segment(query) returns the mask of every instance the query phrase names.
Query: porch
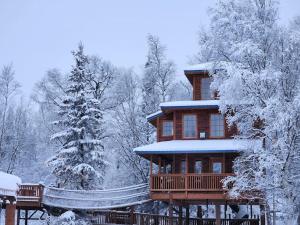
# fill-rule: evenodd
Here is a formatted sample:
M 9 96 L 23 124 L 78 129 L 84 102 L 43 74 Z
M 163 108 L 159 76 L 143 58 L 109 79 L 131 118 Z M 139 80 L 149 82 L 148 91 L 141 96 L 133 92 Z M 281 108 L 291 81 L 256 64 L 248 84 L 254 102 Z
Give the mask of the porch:
M 221 154 L 183 154 L 161 155 L 149 155 L 150 163 L 150 192 L 152 200 L 197 200 L 199 201 L 208 199 L 215 200 L 226 200 L 226 191 L 223 187 L 223 180 L 229 176 L 235 176 L 232 172 L 232 162 L 235 156 L 234 154 Z

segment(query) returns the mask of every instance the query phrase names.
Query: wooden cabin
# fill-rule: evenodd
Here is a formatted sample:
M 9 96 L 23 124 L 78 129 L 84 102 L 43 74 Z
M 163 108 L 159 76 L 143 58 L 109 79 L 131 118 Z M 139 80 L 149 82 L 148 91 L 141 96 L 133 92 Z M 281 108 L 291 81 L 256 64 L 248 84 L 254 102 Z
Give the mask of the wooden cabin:
M 236 128 L 229 128 L 224 117 L 219 111 L 219 101 L 216 94 L 210 90 L 211 78 L 210 73 L 215 72 L 214 65 L 207 63 L 204 64 L 196 65 L 184 71 L 185 75 L 193 87 L 193 99 L 190 101 L 183 101 L 167 102 L 160 104 L 160 111 L 153 113 L 147 117 L 148 121 L 157 128 L 157 142 L 146 146 L 142 146 L 135 149 L 134 152 L 150 161 L 150 194 L 152 199 L 168 202 L 171 204 L 188 206 L 191 205 L 210 204 L 215 205 L 217 224 L 220 224 L 220 206 L 223 205 L 226 210 L 227 204 L 231 205 L 238 204 L 248 204 L 247 199 L 231 199 L 223 188 L 222 180 L 228 176 L 234 176 L 233 165 L 234 160 L 244 148 L 247 141 L 242 141 L 234 140 L 233 137 L 237 132 Z M 250 204 L 260 204 L 258 200 Z

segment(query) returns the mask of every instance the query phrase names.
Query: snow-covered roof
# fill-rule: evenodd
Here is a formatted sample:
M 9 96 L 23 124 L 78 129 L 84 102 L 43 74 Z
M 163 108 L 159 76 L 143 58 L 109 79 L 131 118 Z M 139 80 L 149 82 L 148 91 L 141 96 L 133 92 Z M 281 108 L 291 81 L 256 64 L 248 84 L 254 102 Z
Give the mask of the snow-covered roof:
M 172 109 L 218 109 L 220 101 L 218 100 L 192 100 L 190 101 L 179 101 L 165 102 L 160 104 L 160 106 L 161 110 L 158 111 L 147 116 L 146 118 L 149 122 L 150 121 L 164 114 L 163 110 Z
M 22 183 L 20 178 L 14 175 L 8 174 L 1 171 L 0 172 L 0 195 L 5 196 L 16 196 L 16 193 L 18 189 L 18 185 Z
M 184 71 L 186 72 L 190 71 L 203 72 L 211 71 L 220 70 L 224 69 L 223 64 L 223 63 L 210 62 L 206 62 L 204 63 L 196 64 L 188 66 Z
M 259 141 L 241 140 L 229 139 L 221 140 L 176 140 L 160 142 L 155 143 L 148 145 L 135 148 L 134 152 L 140 155 L 151 154 L 172 154 L 193 153 L 225 153 L 238 152 L 243 150 L 247 148 L 251 144 L 257 144 L 261 143 Z
M 170 108 L 185 108 L 189 109 L 192 108 L 203 109 L 214 108 L 218 108 L 220 101 L 218 100 L 194 100 L 192 101 L 181 101 L 165 102 L 160 104 L 160 106 L 162 110 Z
M 146 119 L 149 121 L 154 119 L 160 116 L 161 115 L 163 115 L 163 112 L 160 110 L 147 116 Z

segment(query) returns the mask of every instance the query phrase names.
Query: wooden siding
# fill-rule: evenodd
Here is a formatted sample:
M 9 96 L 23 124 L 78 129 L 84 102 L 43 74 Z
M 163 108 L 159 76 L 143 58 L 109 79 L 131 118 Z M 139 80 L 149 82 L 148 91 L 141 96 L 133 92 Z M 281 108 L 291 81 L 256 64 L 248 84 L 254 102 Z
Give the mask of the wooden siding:
M 157 119 L 157 140 L 158 142 L 162 141 L 175 140 L 184 140 L 183 133 L 183 115 L 186 114 L 196 114 L 197 116 L 197 137 L 192 139 L 200 139 L 199 135 L 200 131 L 205 131 L 206 133 L 206 139 L 218 139 L 216 138 L 211 138 L 209 137 L 210 131 L 210 114 L 219 113 L 217 109 L 195 109 L 191 110 L 175 110 L 171 112 L 165 116 L 163 116 Z M 173 122 L 173 136 L 170 136 L 166 137 L 162 136 L 162 122 L 165 120 L 172 120 Z M 225 131 L 225 137 L 222 137 L 222 139 L 227 139 L 232 138 L 233 135 L 236 134 L 236 128 L 229 128 L 225 120 L 225 127 L 224 125 Z

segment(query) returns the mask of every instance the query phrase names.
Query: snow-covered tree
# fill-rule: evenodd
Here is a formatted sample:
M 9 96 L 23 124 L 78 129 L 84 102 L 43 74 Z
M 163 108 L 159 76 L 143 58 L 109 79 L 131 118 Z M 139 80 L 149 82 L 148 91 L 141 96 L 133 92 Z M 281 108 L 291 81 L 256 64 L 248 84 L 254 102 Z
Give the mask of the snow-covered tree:
M 175 80 L 175 64 L 166 57 L 166 46 L 162 45 L 158 37 L 153 35 L 148 35 L 147 39 L 148 39 L 148 48 L 147 60 L 145 64 L 144 74 L 143 79 L 143 90 L 148 97 L 149 102 L 155 107 L 156 102 L 156 107 L 159 102 L 164 102 L 169 100 L 170 90 Z M 153 110 L 152 111 L 157 109 L 157 106 L 155 109 L 149 109 L 149 111 Z
M 14 77 L 14 73 L 12 65 L 5 65 L 7 66 L 3 66 L 0 76 L 0 101 L 1 105 L 0 110 L 0 158 L 4 158 L 6 154 L 4 144 L 5 146 L 5 139 L 7 126 L 6 125 L 8 114 L 9 116 L 8 112 L 12 98 L 16 93 L 20 85 L 15 81 Z
M 115 108 L 113 116 L 113 135 L 112 144 L 118 153 L 119 154 L 118 161 L 121 165 L 121 168 L 125 167 L 131 179 L 128 179 L 127 182 L 136 183 L 148 182 L 149 168 L 149 163 L 144 159 L 140 157 L 133 152 L 133 149 L 137 147 L 148 143 L 147 136 L 145 133 L 145 120 L 144 115 L 141 109 L 141 96 L 140 98 L 141 91 L 139 88 L 139 82 L 136 76 L 132 70 L 124 70 L 121 74 L 115 90 L 116 94 L 116 98 L 119 103 L 117 107 Z
M 95 90 L 89 83 L 91 77 L 93 77 L 93 73 L 89 69 L 89 62 L 88 58 L 83 51 L 83 45 L 79 44 L 78 50 L 73 52 L 75 63 L 68 78 L 66 94 L 59 106 L 58 114 L 61 118 L 54 123 L 62 129 L 51 137 L 52 139 L 61 141 L 62 145 L 55 156 L 51 158 L 48 162 L 52 169 L 53 174 L 57 177 L 57 181 L 62 187 L 74 189 L 90 189 L 99 188 L 103 182 L 104 171 L 106 166 L 106 162 L 104 158 L 104 151 L 102 142 L 105 135 L 103 127 L 103 113 L 100 100 L 94 97 Z
M 200 38 L 200 50 L 197 57 L 201 62 L 210 60 L 215 62 L 218 67 L 222 66 L 224 70 L 214 75 L 214 81 L 212 85 L 219 93 L 221 102 L 221 111 L 227 114 L 227 119 L 230 125 L 237 125 L 239 132 L 237 138 L 254 138 L 262 140 L 263 144 L 259 147 L 255 145 L 249 145 L 249 149 L 241 154 L 234 163 L 234 168 L 237 176 L 230 178 L 228 182 L 235 181 L 231 192 L 233 196 L 259 189 L 264 195 L 267 205 L 267 209 L 271 207 L 270 200 L 275 197 L 277 208 L 273 210 L 280 210 L 288 224 L 295 224 L 300 215 L 299 210 L 299 175 L 299 144 L 299 114 L 300 110 L 299 100 L 300 86 L 299 79 L 300 59 L 299 50 L 300 38 L 298 31 L 280 27 L 277 23 L 278 13 L 277 1 L 269 0 L 219 0 L 215 8 L 210 10 L 211 22 L 210 30 Z M 270 224 L 270 213 L 268 219 Z

